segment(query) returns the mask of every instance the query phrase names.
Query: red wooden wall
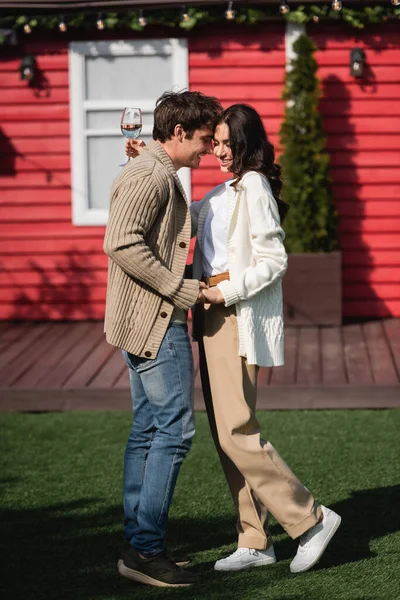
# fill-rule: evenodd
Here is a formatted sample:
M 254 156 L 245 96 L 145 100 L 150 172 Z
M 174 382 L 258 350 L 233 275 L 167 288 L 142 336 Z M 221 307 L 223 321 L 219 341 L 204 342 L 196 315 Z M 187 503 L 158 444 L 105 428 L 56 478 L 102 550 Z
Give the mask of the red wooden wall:
M 71 222 L 68 68 L 67 45 L 61 42 L 32 43 L 28 37 L 24 52 L 35 54 L 41 74 L 41 90 L 33 90 L 20 80 L 18 71 L 21 55 L 0 59 L 0 319 L 66 319 L 103 318 L 107 262 L 102 250 L 104 227 L 74 227 Z M 344 315 L 349 317 L 400 315 L 399 275 L 400 271 L 400 177 L 399 168 L 400 124 L 398 101 L 400 86 L 400 51 L 394 30 L 383 26 L 377 34 L 361 34 L 357 41 L 338 28 L 328 29 L 325 25 L 311 31 L 320 49 L 317 55 L 325 94 L 322 107 L 331 155 L 335 197 L 341 219 L 340 236 L 344 262 Z M 269 25 L 262 29 L 242 30 L 234 34 L 192 35 L 189 41 L 190 87 L 218 96 L 225 106 L 235 102 L 250 102 L 262 115 L 271 140 L 275 145 L 283 111 L 281 95 L 285 60 L 283 26 Z M 211 187 L 222 180 L 211 156 L 207 157 L 201 169 L 193 172 L 193 199 L 198 200 Z M 367 83 L 359 84 L 348 73 L 349 51 L 354 45 L 365 46 L 369 68 Z
M 364 316 L 400 316 L 400 59 L 400 26 L 387 24 L 374 30 L 357 32 L 339 27 L 312 27 L 309 32 L 320 50 L 316 53 L 324 96 L 321 105 L 331 158 L 331 168 L 334 195 L 340 218 L 340 241 L 343 258 L 343 308 L 345 317 Z M 365 76 L 361 81 L 351 77 L 349 70 L 350 52 L 353 47 L 363 48 L 366 56 Z
M 0 60 L 0 135 L 1 153 L 7 152 L 8 159 L 0 167 L 0 318 L 31 319 L 71 319 L 102 318 L 104 313 L 107 259 L 101 250 L 105 227 L 74 227 L 71 221 L 71 198 L 68 54 L 66 42 L 30 43 L 27 37 L 24 52 L 36 55 L 41 81 L 39 90 L 29 88 L 25 81 L 21 81 L 18 72 L 21 56 Z

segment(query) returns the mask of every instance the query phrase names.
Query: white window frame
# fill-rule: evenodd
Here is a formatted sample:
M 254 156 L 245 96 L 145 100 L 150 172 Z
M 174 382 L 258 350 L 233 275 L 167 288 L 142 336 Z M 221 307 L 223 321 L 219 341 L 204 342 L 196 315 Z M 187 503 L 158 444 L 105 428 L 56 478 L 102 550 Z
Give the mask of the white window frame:
M 166 38 L 162 39 L 73 42 L 69 44 L 70 103 L 71 151 L 72 209 L 72 221 L 75 226 L 98 226 L 107 224 L 108 209 L 90 209 L 88 205 L 88 177 L 87 148 L 88 138 L 95 136 L 114 136 L 120 134 L 120 129 L 87 129 L 86 124 L 86 115 L 89 110 L 121 110 L 132 103 L 132 99 L 126 98 L 116 101 L 85 101 L 85 56 L 105 56 L 172 55 L 172 69 L 173 81 L 170 89 L 179 90 L 188 89 L 188 51 L 186 39 Z M 186 169 L 179 173 L 189 202 L 191 185 L 190 170 Z M 152 113 L 154 109 L 154 101 L 139 102 L 143 113 Z M 143 127 L 142 131 L 143 135 L 151 135 L 151 131 Z

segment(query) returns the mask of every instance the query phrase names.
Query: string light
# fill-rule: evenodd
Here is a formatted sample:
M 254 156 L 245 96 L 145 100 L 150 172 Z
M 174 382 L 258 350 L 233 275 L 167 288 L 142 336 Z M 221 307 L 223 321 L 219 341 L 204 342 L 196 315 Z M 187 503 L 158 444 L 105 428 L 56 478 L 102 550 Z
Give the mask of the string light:
M 235 19 L 236 15 L 236 11 L 233 8 L 233 1 L 229 1 L 228 4 L 227 10 L 225 12 L 225 18 L 230 21 Z
M 104 30 L 105 26 L 104 21 L 101 14 L 99 13 L 97 17 L 96 24 L 97 29 L 101 31 L 102 30 Z
M 23 27 L 25 35 L 26 34 L 30 34 L 32 31 L 29 21 L 25 19 L 26 22 L 25 22 Z
M 279 9 L 281 14 L 286 14 L 290 12 L 290 8 L 286 1 L 287 0 L 281 0 L 280 4 L 280 8 Z
M 229 0 L 227 6 L 225 13 L 224 12 L 226 20 L 231 21 L 235 20 L 236 16 L 236 12 L 233 6 L 233 0 Z M 25 34 L 32 34 L 31 18 L 24 17 L 22 27 Z M 181 5 L 181 21 L 184 23 L 188 23 L 191 19 L 185 4 Z M 280 13 L 284 15 L 290 12 L 290 7 L 287 0 L 280 0 L 279 9 Z M 102 13 L 97 13 L 96 26 L 100 32 L 106 28 Z M 148 24 L 143 9 L 139 10 L 138 23 L 140 27 L 144 28 Z M 343 4 L 341 0 L 332 0 L 331 9 L 336 12 L 340 12 L 343 8 Z M 68 29 L 68 22 L 64 20 L 64 16 L 61 15 L 58 26 L 60 32 L 65 33 Z M 320 21 L 320 16 L 316 15 L 312 15 L 311 20 L 317 25 Z M 394 7 L 400 7 L 400 0 L 389 0 Z M 387 22 L 391 18 L 384 14 L 381 18 L 383 22 Z
M 58 25 L 60 32 L 66 32 L 68 28 L 63 16 L 62 15 L 60 21 Z
M 183 5 L 182 8 L 181 14 L 181 18 L 182 22 L 187 23 L 190 19 L 190 17 L 188 13 L 185 5 Z
M 145 18 L 143 10 L 140 10 L 139 13 L 138 23 L 143 29 L 147 24 L 147 19 Z

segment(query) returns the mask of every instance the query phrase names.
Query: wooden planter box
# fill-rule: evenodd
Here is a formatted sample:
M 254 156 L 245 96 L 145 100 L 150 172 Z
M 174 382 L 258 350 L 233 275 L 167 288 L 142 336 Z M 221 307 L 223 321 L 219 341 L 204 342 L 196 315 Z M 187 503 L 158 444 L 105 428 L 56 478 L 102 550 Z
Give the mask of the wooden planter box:
M 341 257 L 340 251 L 330 253 L 309 253 L 289 254 L 288 269 L 283 279 L 283 293 L 285 325 L 340 325 L 342 321 Z

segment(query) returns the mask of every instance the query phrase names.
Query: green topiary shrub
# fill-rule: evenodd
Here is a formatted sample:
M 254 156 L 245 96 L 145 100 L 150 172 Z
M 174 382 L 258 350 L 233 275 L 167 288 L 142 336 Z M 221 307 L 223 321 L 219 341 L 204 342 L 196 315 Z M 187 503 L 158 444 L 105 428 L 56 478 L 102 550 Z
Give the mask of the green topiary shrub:
M 329 170 L 329 156 L 326 149 L 326 141 L 318 108 L 321 92 L 316 72 L 318 67 L 313 55 L 317 47 L 307 35 L 301 35 L 292 46 L 297 56 L 291 61 L 291 70 L 286 73 L 283 97 L 286 102 L 285 116 L 280 131 L 280 137 L 283 153 L 280 159 L 284 176 L 283 199 L 291 206 L 284 224 L 286 235 L 285 245 L 289 252 L 329 252 L 338 249 L 337 234 L 337 215 L 332 199 Z

